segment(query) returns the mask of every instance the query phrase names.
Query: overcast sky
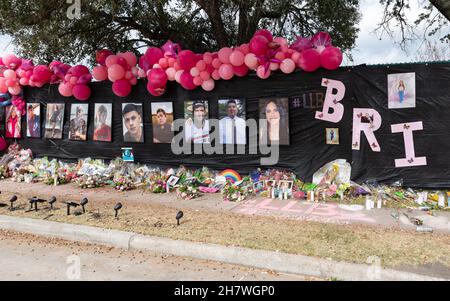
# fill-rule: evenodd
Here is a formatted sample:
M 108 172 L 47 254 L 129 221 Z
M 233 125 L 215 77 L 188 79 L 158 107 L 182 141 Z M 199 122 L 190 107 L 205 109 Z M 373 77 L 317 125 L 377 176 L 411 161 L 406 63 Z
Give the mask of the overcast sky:
M 377 26 L 382 17 L 382 7 L 379 3 L 379 0 L 362 0 L 360 10 L 362 14 L 362 18 L 359 25 L 360 30 L 359 35 L 356 41 L 356 46 L 352 53 L 354 59 L 354 63 L 345 60 L 343 65 L 360 64 L 379 64 L 417 61 L 417 57 L 416 53 L 420 45 L 420 41 L 415 42 L 408 47 L 408 52 L 402 51 L 398 45 L 389 37 L 385 35 L 381 39 L 373 32 Z M 0 36 L 0 56 L 5 54 L 14 52 L 14 48 L 11 44 L 11 38 L 7 36 Z M 414 21 L 420 13 L 419 1 L 424 3 L 424 0 L 410 0 L 411 8 L 408 13 L 409 20 Z M 450 47 L 447 47 L 448 50 L 447 57 L 450 61 Z M 424 31 L 418 28 L 417 33 L 419 34 Z M 399 34 L 397 34 L 397 43 L 399 38 Z M 447 32 L 450 30 L 448 27 Z

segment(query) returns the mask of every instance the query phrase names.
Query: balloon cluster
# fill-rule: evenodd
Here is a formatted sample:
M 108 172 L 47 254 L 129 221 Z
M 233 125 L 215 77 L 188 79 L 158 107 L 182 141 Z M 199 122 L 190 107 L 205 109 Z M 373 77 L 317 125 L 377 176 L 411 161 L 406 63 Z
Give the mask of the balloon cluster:
M 241 77 L 247 75 L 250 70 L 255 70 L 258 77 L 262 79 L 268 78 L 273 71 L 279 70 L 286 74 L 294 72 L 297 67 L 306 72 L 312 72 L 321 67 L 330 70 L 336 70 L 342 62 L 342 53 L 340 49 L 332 46 L 329 33 L 321 32 L 310 38 L 299 37 L 292 45 L 288 45 L 287 39 L 280 37 L 273 37 L 270 31 L 262 29 L 256 32 L 248 44 L 243 44 L 236 47 L 225 47 L 216 52 L 207 52 L 203 54 L 196 54 L 189 50 L 181 50 L 180 46 L 169 41 L 161 48 L 152 47 L 147 49 L 146 53 L 140 58 L 139 65 L 146 74 L 148 79 L 147 89 L 153 96 L 160 96 L 165 92 L 167 81 L 177 81 L 184 89 L 193 90 L 200 85 L 206 92 L 214 89 L 216 80 L 231 80 L 234 76 Z
M 121 97 L 126 97 L 131 93 L 132 87 L 137 84 L 137 80 L 139 69 L 136 65 L 137 63 L 137 58 L 135 54 L 131 52 L 117 53 L 115 56 L 110 50 L 103 49 L 96 52 L 96 58 L 98 65 L 93 70 L 93 75 L 96 80 L 101 81 L 108 79 L 113 82 L 112 89 L 114 94 Z
M 13 54 L 9 54 L 0 59 L 0 93 L 8 93 L 14 96 L 20 95 L 23 86 L 41 87 L 48 83 L 55 84 L 59 83 L 59 91 L 61 95 L 68 97 L 73 96 L 79 100 L 87 100 L 92 92 L 88 85 L 92 79 L 89 69 L 83 65 L 79 65 L 72 67 L 57 61 L 52 62 L 48 65 L 39 65 L 35 66 L 31 60 L 23 59 L 17 57 Z
M 86 66 L 82 65 L 75 65 L 77 66 L 70 67 L 65 74 L 59 85 L 58 90 L 60 94 L 66 97 L 72 96 L 81 101 L 85 101 L 89 98 L 91 94 L 91 90 L 88 84 L 92 81 L 92 76 L 89 70 Z M 65 73 L 63 71 L 61 75 Z M 56 65 L 57 68 L 59 65 Z
M 261 29 L 256 32 L 248 43 L 233 47 L 225 47 L 216 52 L 206 52 L 198 55 L 190 50 L 182 50 L 178 44 L 168 41 L 160 48 L 151 46 L 138 60 L 135 54 L 131 52 L 126 52 L 114 54 L 106 49 L 97 51 L 96 56 L 97 65 L 91 74 L 88 68 L 82 65 L 70 66 L 57 61 L 52 62 L 49 66 L 43 65 L 34 66 L 32 61 L 19 58 L 12 54 L 0 58 L 0 93 L 8 93 L 12 95 L 20 95 L 23 86 L 40 87 L 47 83 L 59 84 L 58 90 L 60 94 L 66 97 L 72 96 L 81 101 L 87 100 L 91 94 L 91 90 L 88 85 L 93 77 L 99 81 L 111 80 L 114 95 L 125 97 L 131 93 L 132 87 L 137 84 L 139 78 L 148 78 L 147 91 L 154 96 L 159 96 L 165 93 L 168 81 L 177 81 L 184 89 L 191 90 L 201 86 L 204 91 L 214 90 L 216 80 L 229 80 L 236 76 L 241 77 L 246 76 L 251 70 L 256 71 L 256 75 L 262 79 L 268 78 L 272 72 L 279 70 L 286 74 L 292 73 L 298 68 L 306 72 L 312 72 L 321 67 L 330 70 L 336 70 L 342 62 L 343 57 L 340 49 L 332 46 L 330 34 L 321 31 L 311 38 L 299 37 L 290 46 L 284 37 L 273 37 L 271 32 L 265 29 Z

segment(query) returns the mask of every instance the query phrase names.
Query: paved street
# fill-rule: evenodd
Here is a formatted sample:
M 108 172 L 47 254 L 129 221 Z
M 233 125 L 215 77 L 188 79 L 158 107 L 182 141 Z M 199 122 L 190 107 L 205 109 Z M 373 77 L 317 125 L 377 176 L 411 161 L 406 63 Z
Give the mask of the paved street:
M 285 274 L 215 262 L 171 256 L 165 256 L 136 251 L 128 251 L 105 247 L 72 242 L 4 231 L 0 231 L 0 281 L 9 280 L 55 280 L 59 281 L 72 280 L 116 280 L 120 281 L 135 280 L 228 280 L 232 281 L 245 280 L 249 281 L 254 280 L 311 280 L 311 278 Z

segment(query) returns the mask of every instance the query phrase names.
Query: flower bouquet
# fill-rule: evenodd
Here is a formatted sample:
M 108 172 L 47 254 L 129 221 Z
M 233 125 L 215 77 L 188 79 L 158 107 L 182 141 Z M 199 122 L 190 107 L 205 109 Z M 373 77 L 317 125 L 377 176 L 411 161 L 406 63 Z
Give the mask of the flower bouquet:
M 196 198 L 200 196 L 200 193 L 199 188 L 193 185 L 185 184 L 181 184 L 177 189 L 177 196 L 183 199 L 184 200 L 188 200 Z
M 135 186 L 132 180 L 128 177 L 123 176 L 121 177 L 115 177 L 113 181 L 114 188 L 119 191 L 126 191 L 131 190 L 135 188 Z

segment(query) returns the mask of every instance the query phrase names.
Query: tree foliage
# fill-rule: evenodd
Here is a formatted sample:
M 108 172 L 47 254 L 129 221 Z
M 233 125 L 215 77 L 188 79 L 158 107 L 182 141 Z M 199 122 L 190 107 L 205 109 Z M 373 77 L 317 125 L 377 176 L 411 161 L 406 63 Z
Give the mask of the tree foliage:
M 70 62 L 81 61 L 88 57 L 92 59 L 96 49 L 108 48 L 114 51 L 134 50 L 137 54 L 141 48 L 149 46 L 162 46 L 168 39 L 181 44 L 183 48 L 199 52 L 216 50 L 221 47 L 235 45 L 247 42 L 258 28 L 268 28 L 277 35 L 286 36 L 293 41 L 297 35 L 308 36 L 320 31 L 327 31 L 331 33 L 335 45 L 348 49 L 353 47 L 358 31 L 357 24 L 360 16 L 358 12 L 359 0 L 160 0 L 96 0 L 92 1 L 72 0 L 72 3 L 81 3 L 80 18 L 70 19 L 66 13 L 72 4 L 59 0 L 0 0 L 0 32 L 11 36 L 19 54 L 43 62 L 49 62 L 54 59 Z

